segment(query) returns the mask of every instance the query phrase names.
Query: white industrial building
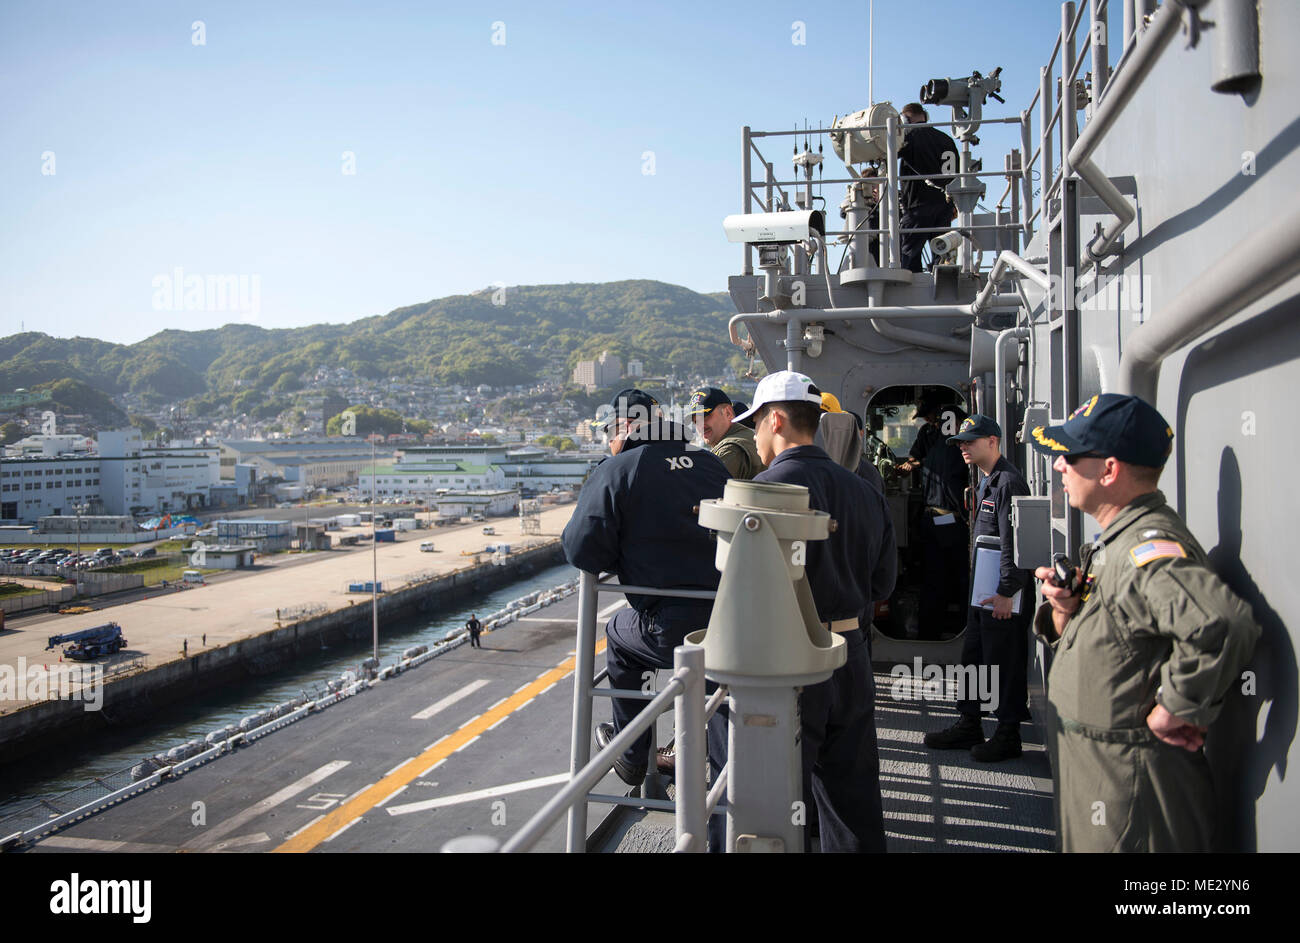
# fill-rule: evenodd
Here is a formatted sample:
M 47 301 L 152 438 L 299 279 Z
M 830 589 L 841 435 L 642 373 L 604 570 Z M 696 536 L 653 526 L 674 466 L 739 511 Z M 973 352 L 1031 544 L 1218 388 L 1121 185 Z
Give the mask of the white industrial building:
M 478 513 L 488 516 L 499 516 L 513 513 L 518 507 L 518 492 L 513 490 L 485 490 L 481 491 L 453 491 L 440 496 L 436 502 L 438 512 L 441 517 L 460 517 Z
M 236 479 L 238 465 L 252 465 L 262 478 L 279 478 L 284 481 L 298 483 L 308 488 L 329 488 L 355 483 L 362 471 L 369 472 L 374 464 L 371 445 L 365 438 L 341 436 L 337 437 L 272 440 L 230 440 L 221 442 L 221 478 Z M 393 453 L 391 447 L 381 447 L 377 451 L 378 461 L 391 460 Z
M 90 513 L 101 513 L 105 507 L 101 502 L 100 460 L 84 453 L 75 453 L 69 455 L 50 457 L 5 458 L 0 461 L 0 519 L 11 522 L 34 523 L 46 516 L 74 515 L 77 505 L 85 506 Z
M 259 552 L 267 553 L 290 549 L 292 543 L 294 524 L 290 521 L 242 518 L 231 520 L 220 520 L 215 522 L 217 541 L 219 545 L 235 545 L 250 544 L 256 547 Z
M 89 514 L 130 515 L 187 511 L 211 505 L 210 489 L 219 483 L 219 448 L 180 442 L 167 447 L 146 445 L 138 429 L 125 429 L 100 432 L 97 455 L 87 448 L 97 443 L 80 436 L 52 435 L 24 439 L 20 457 L 0 458 L 0 516 L 4 521 L 34 523 L 46 516 L 74 516 L 79 505 Z
M 581 485 L 592 468 L 598 464 L 602 456 L 589 453 L 558 453 L 535 449 L 521 449 L 509 453 L 500 463 L 508 487 L 541 492 L 558 487 L 567 489 Z
M 200 542 L 194 545 L 190 553 L 190 565 L 194 567 L 216 569 L 231 569 L 252 567 L 257 547 L 251 543 L 220 545 L 206 545 Z
M 220 483 L 220 452 L 219 447 L 181 443 L 168 446 L 147 446 L 136 428 L 102 431 L 98 438 L 101 486 L 100 491 L 104 509 L 111 514 L 159 513 L 191 510 L 209 506 L 209 488 Z
M 73 454 L 85 455 L 94 453 L 95 445 L 94 440 L 78 434 L 40 434 L 25 437 L 4 447 L 4 454 L 9 457 L 54 457 Z
M 505 457 L 508 448 L 502 446 L 422 446 L 400 450 L 395 462 L 378 466 L 376 474 L 364 473 L 359 476 L 358 489 L 362 496 L 374 495 L 378 499 L 391 498 L 433 501 L 439 493 L 447 490 L 462 491 L 502 490 L 507 487 L 506 476 L 497 463 Z

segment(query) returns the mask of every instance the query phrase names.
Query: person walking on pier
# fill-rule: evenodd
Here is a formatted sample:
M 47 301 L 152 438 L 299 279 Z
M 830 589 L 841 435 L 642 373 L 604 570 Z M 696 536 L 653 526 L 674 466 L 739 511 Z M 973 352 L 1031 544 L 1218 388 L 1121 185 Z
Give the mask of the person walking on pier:
M 469 632 L 470 638 L 471 646 L 475 648 L 482 648 L 479 638 L 482 628 L 482 623 L 477 618 L 475 613 L 472 613 L 470 618 L 465 625 Z

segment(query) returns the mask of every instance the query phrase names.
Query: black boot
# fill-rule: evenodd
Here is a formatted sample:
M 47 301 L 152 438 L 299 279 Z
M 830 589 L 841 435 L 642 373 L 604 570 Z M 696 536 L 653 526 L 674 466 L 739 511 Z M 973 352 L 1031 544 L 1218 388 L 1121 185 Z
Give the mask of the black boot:
M 638 786 L 645 778 L 647 770 L 644 765 L 634 766 L 621 756 L 614 760 L 614 770 L 620 779 L 629 785 Z M 596 726 L 594 733 L 597 746 L 602 750 L 617 736 L 613 723 L 601 723 Z
M 980 718 L 963 715 L 955 724 L 943 730 L 926 734 L 924 738 L 925 745 L 933 749 L 968 749 L 984 743 L 984 739 Z
M 1019 757 L 1023 754 L 1018 723 L 999 723 L 993 737 L 986 741 L 971 748 L 971 755 L 977 761 L 987 763 L 997 762 Z

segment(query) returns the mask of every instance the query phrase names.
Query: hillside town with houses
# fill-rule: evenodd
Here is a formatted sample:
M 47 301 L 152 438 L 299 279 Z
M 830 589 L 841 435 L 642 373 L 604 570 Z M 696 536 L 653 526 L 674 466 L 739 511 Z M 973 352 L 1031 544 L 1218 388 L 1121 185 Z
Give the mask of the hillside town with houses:
M 0 422 L 7 433 L 0 464 L 0 526 L 36 525 L 43 518 L 80 514 L 146 517 L 271 505 L 305 500 L 329 492 L 360 500 L 434 502 L 441 496 L 472 493 L 513 496 L 494 499 L 497 505 L 553 490 L 576 490 L 605 451 L 590 422 L 596 406 L 622 386 L 637 385 L 682 401 L 699 385 L 736 385 L 737 379 L 729 368 L 721 377 L 644 376 L 643 364 L 605 351 L 595 360 L 580 361 L 568 378 L 557 371 L 532 386 L 436 385 L 395 377 L 372 381 L 341 367 L 321 366 L 303 380 L 292 407 L 266 420 L 222 406 L 208 415 L 197 414 L 192 401 L 162 403 L 128 392 L 112 400 L 130 419 L 130 424 L 105 428 L 88 416 L 53 410 L 48 397 L 17 390 L 0 399 Z M 331 434 L 330 419 L 362 406 L 401 418 L 400 430 L 349 435 Z

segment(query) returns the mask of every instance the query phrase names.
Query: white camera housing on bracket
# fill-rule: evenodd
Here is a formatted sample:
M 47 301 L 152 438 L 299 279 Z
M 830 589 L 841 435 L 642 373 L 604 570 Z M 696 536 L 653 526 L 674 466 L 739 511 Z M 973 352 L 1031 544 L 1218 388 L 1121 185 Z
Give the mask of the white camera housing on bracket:
M 724 229 L 730 242 L 754 245 L 799 243 L 814 235 L 824 238 L 825 230 L 824 214 L 818 210 L 806 210 L 769 213 L 734 214 L 724 218 Z
M 963 237 L 960 232 L 953 230 L 931 239 L 930 246 L 933 253 L 936 257 L 945 256 L 957 251 L 961 244 Z

